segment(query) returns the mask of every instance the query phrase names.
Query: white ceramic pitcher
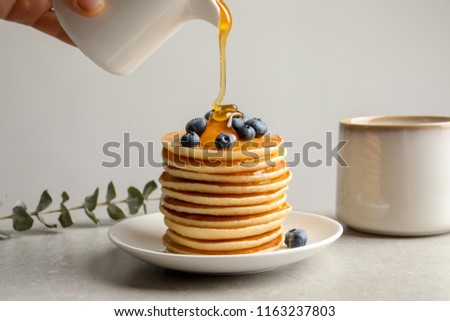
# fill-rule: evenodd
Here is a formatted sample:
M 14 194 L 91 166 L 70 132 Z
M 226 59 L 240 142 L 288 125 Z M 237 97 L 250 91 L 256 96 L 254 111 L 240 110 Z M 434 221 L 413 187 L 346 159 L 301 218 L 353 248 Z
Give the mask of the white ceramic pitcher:
M 202 19 L 218 27 L 220 19 L 220 8 L 215 0 L 107 0 L 104 12 L 99 16 L 87 18 L 75 13 L 69 9 L 59 0 L 54 0 L 54 9 L 60 23 L 71 39 L 85 55 L 105 70 L 118 75 L 125 75 L 131 73 L 151 55 L 187 21 L 197 19 Z

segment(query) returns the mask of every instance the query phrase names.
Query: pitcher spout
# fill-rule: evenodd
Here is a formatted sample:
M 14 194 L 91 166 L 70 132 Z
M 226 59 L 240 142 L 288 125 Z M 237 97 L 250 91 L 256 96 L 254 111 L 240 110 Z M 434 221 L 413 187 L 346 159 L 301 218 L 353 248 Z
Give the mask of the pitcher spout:
M 192 19 L 200 19 L 209 22 L 214 26 L 218 28 L 220 20 L 220 8 L 218 4 L 217 5 L 217 0 L 188 0 L 188 9 L 191 14 Z

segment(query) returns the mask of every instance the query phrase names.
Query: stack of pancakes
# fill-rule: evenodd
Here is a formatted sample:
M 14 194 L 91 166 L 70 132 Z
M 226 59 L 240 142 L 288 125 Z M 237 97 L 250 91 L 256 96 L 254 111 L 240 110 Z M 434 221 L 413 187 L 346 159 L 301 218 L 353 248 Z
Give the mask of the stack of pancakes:
M 209 150 L 207 153 L 205 148 L 190 148 L 180 147 L 179 138 L 182 132 L 168 133 L 163 139 L 163 157 L 166 167 L 159 180 L 162 186 L 163 200 L 160 209 L 163 214 L 168 229 L 162 240 L 169 252 L 183 254 L 217 255 L 254 253 L 277 250 L 284 241 L 281 225 L 291 208 L 286 202 L 286 194 L 291 177 L 291 173 L 285 162 L 281 136 L 271 136 L 250 149 L 248 153 L 244 152 L 238 147 L 230 151 Z

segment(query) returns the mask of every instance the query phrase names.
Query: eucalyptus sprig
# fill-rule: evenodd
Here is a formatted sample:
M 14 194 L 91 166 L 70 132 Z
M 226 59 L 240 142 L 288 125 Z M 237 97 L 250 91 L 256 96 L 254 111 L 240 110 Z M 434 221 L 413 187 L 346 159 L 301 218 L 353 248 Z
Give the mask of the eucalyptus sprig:
M 35 210 L 29 211 L 25 203 L 18 201 L 12 210 L 11 214 L 0 217 L 0 220 L 12 220 L 13 229 L 20 232 L 30 230 L 33 226 L 35 218 L 42 224 L 48 228 L 57 228 L 57 224 L 50 224 L 45 221 L 44 215 L 59 213 L 58 221 L 63 228 L 67 228 L 73 225 L 72 216 L 72 212 L 78 210 L 83 210 L 87 217 L 97 225 L 101 222 L 94 212 L 98 206 L 105 206 L 109 217 L 114 220 L 119 220 L 126 218 L 126 214 L 119 205 L 122 204 L 127 204 L 129 214 L 133 215 L 136 214 L 143 208 L 144 213 L 147 213 L 147 207 L 146 202 L 150 200 L 160 200 L 160 198 L 150 198 L 150 196 L 157 188 L 156 182 L 152 180 L 145 185 L 142 191 L 132 186 L 127 189 L 128 197 L 123 200 L 116 200 L 117 195 L 115 187 L 112 181 L 108 184 L 106 194 L 106 199 L 103 203 L 98 201 L 99 195 L 99 188 L 96 189 L 93 194 L 86 197 L 81 205 L 68 208 L 66 204 L 70 198 L 67 192 L 61 193 L 61 201 L 58 208 L 54 209 L 48 209 L 54 201 L 46 189 L 42 194 Z M 10 233 L 4 231 L 0 231 L 0 241 L 11 237 Z M 0 207 L 4 201 L 4 198 L 0 196 Z

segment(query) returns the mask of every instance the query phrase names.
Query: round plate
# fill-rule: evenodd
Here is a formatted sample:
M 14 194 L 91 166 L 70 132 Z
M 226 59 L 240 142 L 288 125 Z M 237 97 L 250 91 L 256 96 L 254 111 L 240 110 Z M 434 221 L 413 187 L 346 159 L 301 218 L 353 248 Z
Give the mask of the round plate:
M 294 211 L 290 213 L 283 224 L 283 228 L 285 232 L 293 228 L 303 228 L 308 234 L 308 242 L 306 246 L 293 249 L 289 249 L 284 246 L 275 252 L 235 255 L 184 255 L 167 253 L 161 241 L 163 235 L 167 228 L 164 224 L 162 213 L 157 213 L 130 218 L 116 224 L 109 230 L 109 237 L 114 244 L 128 253 L 146 262 L 170 269 L 194 273 L 211 274 L 236 274 L 255 273 L 270 270 L 300 261 L 310 257 L 324 249 L 340 237 L 343 231 L 342 226 L 337 222 L 329 218 L 319 215 Z

